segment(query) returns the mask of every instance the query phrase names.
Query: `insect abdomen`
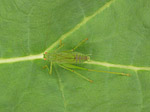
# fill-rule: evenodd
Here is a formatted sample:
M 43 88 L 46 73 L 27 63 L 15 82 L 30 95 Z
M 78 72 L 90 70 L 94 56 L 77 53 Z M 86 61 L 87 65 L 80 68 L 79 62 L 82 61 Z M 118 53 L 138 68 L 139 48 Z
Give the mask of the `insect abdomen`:
M 89 60 L 89 56 L 78 54 L 76 54 L 74 58 L 77 64 L 78 63 L 79 63 Z

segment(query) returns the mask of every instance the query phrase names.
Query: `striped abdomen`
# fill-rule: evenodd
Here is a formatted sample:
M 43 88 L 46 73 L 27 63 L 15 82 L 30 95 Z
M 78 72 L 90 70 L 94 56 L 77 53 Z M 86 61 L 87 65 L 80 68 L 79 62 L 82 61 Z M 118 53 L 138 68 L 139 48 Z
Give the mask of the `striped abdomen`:
M 74 58 L 77 64 L 78 63 L 79 63 L 89 60 L 89 56 L 78 54 L 77 53 L 74 57 Z

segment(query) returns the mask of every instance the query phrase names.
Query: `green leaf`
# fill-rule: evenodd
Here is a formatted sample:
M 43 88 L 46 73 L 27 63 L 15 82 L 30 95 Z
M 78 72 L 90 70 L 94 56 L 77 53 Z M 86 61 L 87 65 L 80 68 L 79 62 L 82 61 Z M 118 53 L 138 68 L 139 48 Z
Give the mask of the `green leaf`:
M 146 0 L 76 0 L 15 0 L 17 1 L 0 0 L 0 112 L 107 112 L 148 112 L 150 109 L 150 86 L 150 50 L 150 37 L 150 1 Z M 50 63 L 43 60 L 43 53 L 46 51 L 53 52 L 59 45 L 61 40 L 64 45 L 63 50 L 70 50 L 82 40 L 88 37 L 88 41 L 75 51 L 90 55 L 92 61 L 77 65 L 80 66 L 92 69 L 110 71 L 114 72 L 129 73 L 130 77 L 104 73 L 93 72 L 73 69 L 85 76 L 94 81 L 92 84 L 73 73 L 53 64 L 53 72 L 51 76 L 49 75 L 47 70 L 42 68 L 45 65 Z

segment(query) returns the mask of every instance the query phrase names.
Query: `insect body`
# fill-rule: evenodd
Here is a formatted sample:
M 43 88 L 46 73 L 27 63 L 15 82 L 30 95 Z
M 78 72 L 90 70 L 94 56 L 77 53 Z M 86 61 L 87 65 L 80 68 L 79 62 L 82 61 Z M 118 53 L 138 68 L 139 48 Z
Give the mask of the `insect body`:
M 50 62 L 52 61 L 52 62 L 64 64 L 63 63 L 77 64 L 82 63 L 86 61 L 89 61 L 90 59 L 90 57 L 84 54 L 76 52 L 60 52 L 56 53 L 48 53 L 44 54 L 45 61 L 46 60 Z
M 90 71 L 101 72 L 109 73 L 114 74 L 116 74 L 128 76 L 130 75 L 128 74 L 116 72 L 102 71 L 90 69 L 85 68 L 74 65 L 72 64 L 80 64 L 85 62 L 86 61 L 90 61 L 90 56 L 88 56 L 88 55 L 77 52 L 74 52 L 74 50 L 78 48 L 81 45 L 87 40 L 89 39 L 85 39 L 83 40 L 76 46 L 71 50 L 58 52 L 56 51 L 59 49 L 64 46 L 63 45 L 62 43 L 58 49 L 55 49 L 57 50 L 53 53 L 51 53 L 45 52 L 43 58 L 44 56 L 44 60 L 46 60 L 51 63 L 50 66 L 51 64 L 50 69 L 47 65 L 43 67 L 46 68 L 47 68 L 49 72 L 49 74 L 52 74 L 52 64 L 54 63 L 65 69 L 75 73 L 76 74 L 86 80 L 90 82 L 91 82 L 93 81 L 89 79 L 77 72 L 71 69 L 74 68 L 84 70 Z

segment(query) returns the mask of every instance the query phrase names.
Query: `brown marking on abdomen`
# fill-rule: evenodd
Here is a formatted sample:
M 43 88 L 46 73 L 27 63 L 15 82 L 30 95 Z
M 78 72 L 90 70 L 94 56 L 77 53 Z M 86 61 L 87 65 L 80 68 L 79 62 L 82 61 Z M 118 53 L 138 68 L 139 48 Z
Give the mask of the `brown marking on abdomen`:
M 88 59 L 87 56 L 84 56 L 84 60 L 86 61 Z
M 76 54 L 74 58 L 76 62 L 76 63 L 88 60 L 88 57 L 86 56 Z

